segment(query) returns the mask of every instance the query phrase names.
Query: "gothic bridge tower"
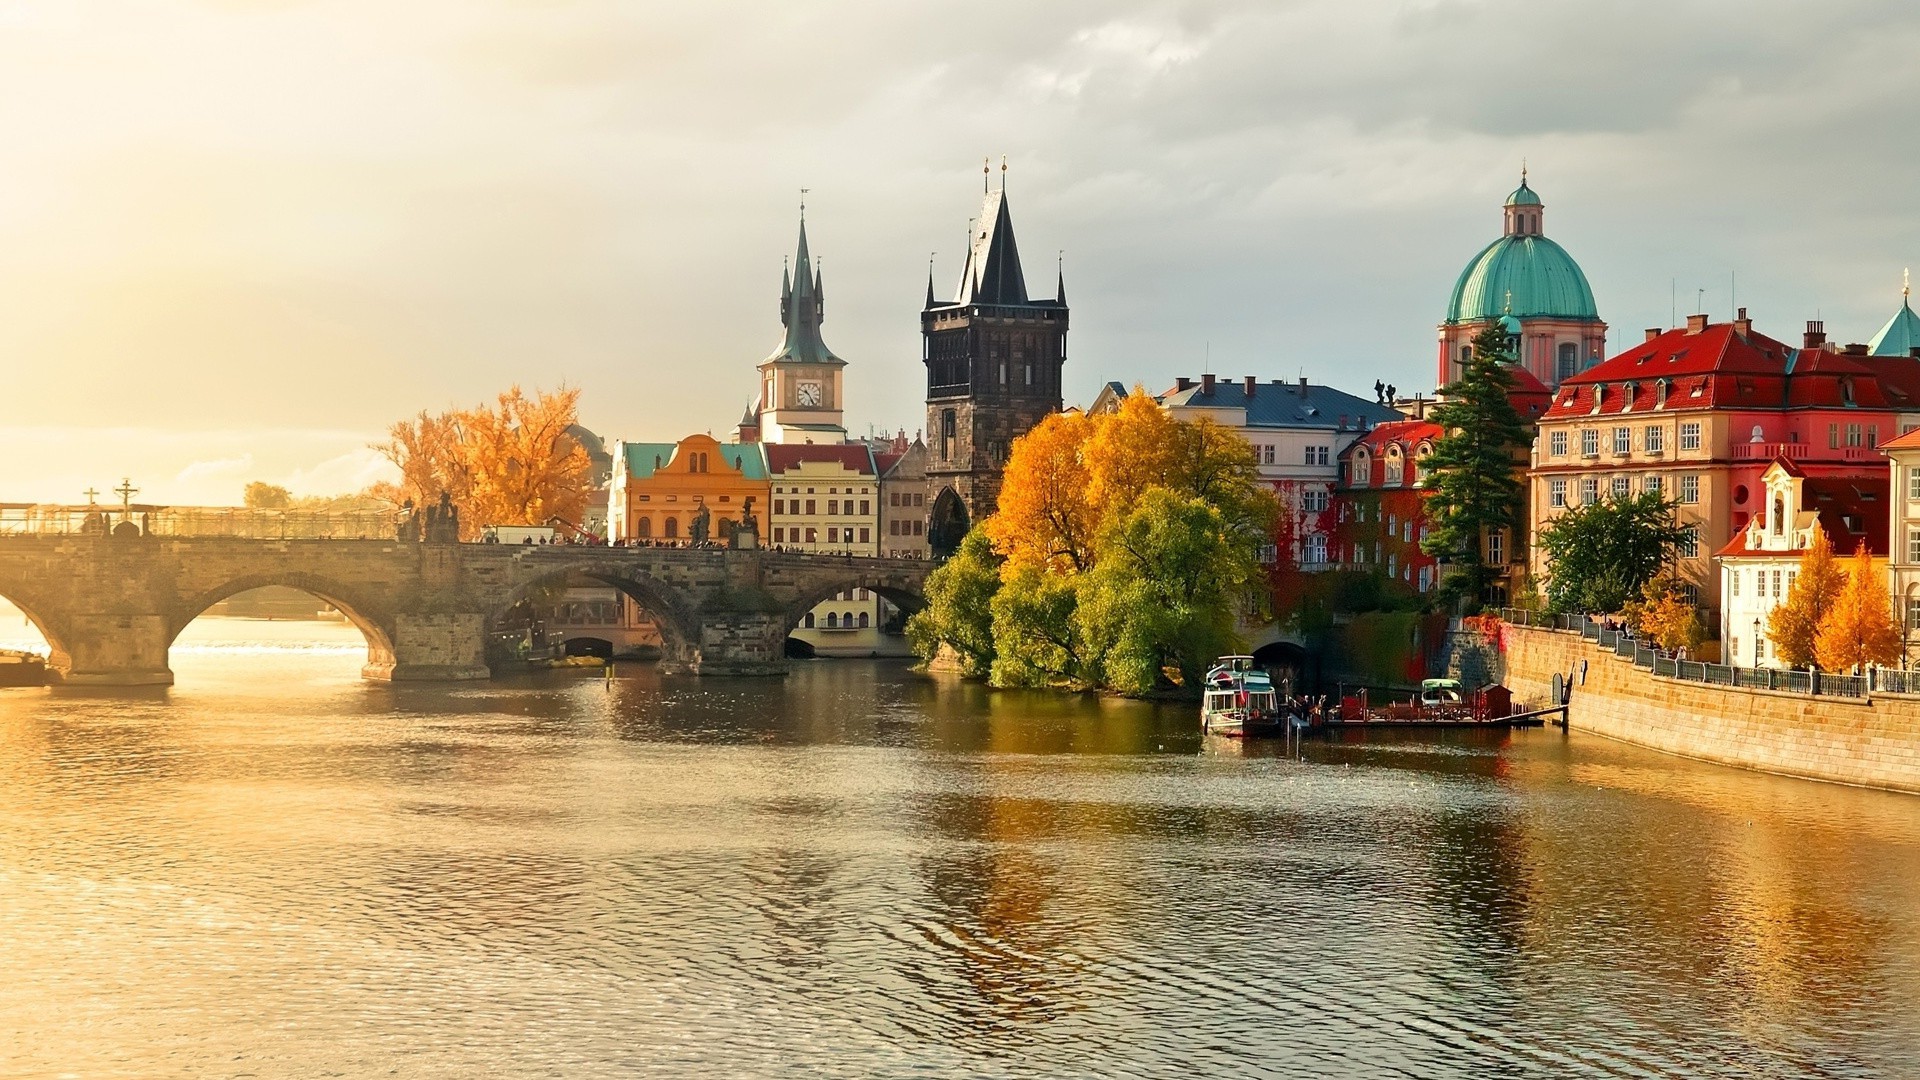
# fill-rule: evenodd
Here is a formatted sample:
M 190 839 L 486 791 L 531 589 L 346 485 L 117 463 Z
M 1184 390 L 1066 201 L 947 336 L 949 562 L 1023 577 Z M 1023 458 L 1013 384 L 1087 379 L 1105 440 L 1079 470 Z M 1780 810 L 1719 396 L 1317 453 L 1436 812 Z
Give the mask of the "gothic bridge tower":
M 979 218 L 973 223 L 965 265 L 955 297 L 950 303 L 936 300 L 930 273 L 922 316 L 923 360 L 927 369 L 927 473 L 932 494 L 930 542 L 937 554 L 952 551 L 971 525 L 994 512 L 1004 467 L 1013 441 L 1062 406 L 1061 376 L 1069 320 L 1062 273 L 1053 299 L 1032 299 L 1028 294 L 1007 203 L 1004 162 L 999 190 L 987 189 Z

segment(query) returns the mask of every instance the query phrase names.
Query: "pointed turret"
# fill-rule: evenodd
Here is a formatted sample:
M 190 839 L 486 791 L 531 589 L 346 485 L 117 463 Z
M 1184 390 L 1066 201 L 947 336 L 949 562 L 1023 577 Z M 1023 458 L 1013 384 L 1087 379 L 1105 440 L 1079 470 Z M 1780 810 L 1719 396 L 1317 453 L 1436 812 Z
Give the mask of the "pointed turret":
M 1025 305 L 1029 302 L 1004 188 L 987 193 L 971 239 L 964 276 L 955 303 L 962 304 Z
M 926 296 L 923 311 L 930 310 L 935 307 L 937 303 L 934 286 L 932 268 L 930 263 L 927 281 Z
M 786 331 L 781 346 L 762 363 L 788 362 L 841 365 L 845 363 L 828 349 L 821 336 L 820 328 L 824 313 L 820 295 L 820 278 L 817 268 L 809 274 L 812 264 L 803 215 L 800 224 L 797 249 L 791 274 L 783 272 L 782 323 Z
M 1063 264 L 1057 267 L 1057 289 L 1055 302 L 1062 306 L 1066 306 L 1067 300 L 1064 283 L 1064 273 Z

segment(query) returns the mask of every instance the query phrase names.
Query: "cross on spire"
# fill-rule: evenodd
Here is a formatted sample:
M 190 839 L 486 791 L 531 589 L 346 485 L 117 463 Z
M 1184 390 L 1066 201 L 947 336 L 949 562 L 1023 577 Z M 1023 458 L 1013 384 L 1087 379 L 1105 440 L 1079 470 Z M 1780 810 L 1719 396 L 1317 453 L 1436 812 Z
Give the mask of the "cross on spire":
M 810 188 L 799 188 L 800 194 L 799 209 L 800 215 L 803 221 L 806 205 L 806 195 L 810 192 Z
M 100 492 L 90 486 L 90 487 L 82 493 L 87 497 L 89 506 L 94 505 Z

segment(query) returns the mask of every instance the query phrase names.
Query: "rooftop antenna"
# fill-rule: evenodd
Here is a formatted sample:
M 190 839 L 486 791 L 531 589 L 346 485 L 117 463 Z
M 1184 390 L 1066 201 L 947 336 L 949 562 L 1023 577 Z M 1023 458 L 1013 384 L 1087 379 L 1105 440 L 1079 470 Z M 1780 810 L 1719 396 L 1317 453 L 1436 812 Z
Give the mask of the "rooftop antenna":
M 1203 374 L 1211 374 L 1210 357 L 1210 339 L 1205 342 L 1204 349 Z
M 1704 313 L 1704 287 L 1697 288 L 1696 310 Z

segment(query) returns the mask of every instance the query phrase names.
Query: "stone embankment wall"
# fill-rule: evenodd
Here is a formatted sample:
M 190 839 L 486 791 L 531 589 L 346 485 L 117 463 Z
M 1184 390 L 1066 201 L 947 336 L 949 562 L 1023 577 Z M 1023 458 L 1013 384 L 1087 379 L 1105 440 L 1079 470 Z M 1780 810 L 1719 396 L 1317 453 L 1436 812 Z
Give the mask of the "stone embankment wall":
M 1820 697 L 1686 682 L 1655 676 L 1569 632 L 1503 625 L 1499 634 L 1507 684 L 1527 709 L 1550 705 L 1553 674 L 1572 675 L 1569 726 L 1686 757 L 1789 776 L 1920 793 L 1920 696 L 1878 696 L 1868 699 Z

